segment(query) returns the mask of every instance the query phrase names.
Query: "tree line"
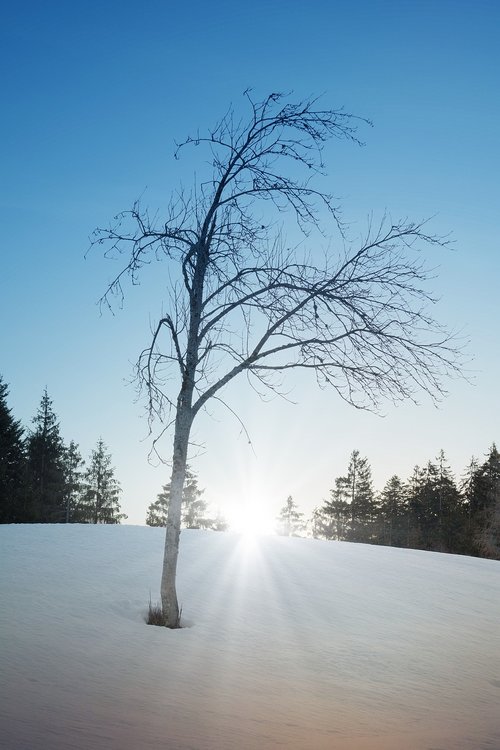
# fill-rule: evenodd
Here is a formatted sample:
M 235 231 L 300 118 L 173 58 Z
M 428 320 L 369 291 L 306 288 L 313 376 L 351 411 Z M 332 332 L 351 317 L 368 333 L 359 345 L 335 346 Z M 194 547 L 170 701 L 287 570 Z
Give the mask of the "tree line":
M 500 454 L 494 443 L 483 461 L 472 458 L 459 481 L 452 475 L 444 451 L 423 467 L 417 466 L 406 482 L 394 474 L 379 493 L 374 490 L 370 462 L 355 449 L 351 454 L 345 475 L 336 477 L 328 499 L 314 509 L 310 519 L 305 519 L 290 495 L 276 520 L 278 533 L 288 536 L 308 535 L 320 539 L 355 542 L 419 549 L 500 559 Z M 30 429 L 25 429 L 13 416 L 7 404 L 8 388 L 0 375 L 0 523 L 120 523 L 126 516 L 121 513 L 119 498 L 121 491 L 106 444 L 100 437 L 87 462 L 82 457 L 75 441 L 64 444 L 51 400 L 45 390 Z M 221 515 L 210 513 L 196 476 L 188 466 L 182 501 L 182 525 L 186 528 L 227 530 L 227 523 Z M 170 497 L 170 484 L 166 484 L 147 510 L 146 524 L 153 526 L 166 526 Z
M 13 416 L 7 404 L 8 387 L 0 375 L 0 523 L 118 523 L 127 516 L 120 512 L 120 485 L 116 478 L 111 456 L 104 441 L 100 437 L 87 462 L 83 460 L 77 443 L 72 440 L 66 445 L 60 434 L 60 426 L 46 388 L 30 429 L 26 429 Z
M 355 542 L 419 549 L 500 559 L 500 455 L 494 443 L 482 463 L 473 457 L 458 483 L 452 474 L 443 451 L 423 467 L 416 466 L 411 476 L 405 482 L 394 474 L 379 493 L 374 491 L 369 461 L 355 449 L 351 454 L 346 474 L 336 478 L 328 500 L 314 509 L 311 519 L 305 521 L 292 497 L 288 498 L 277 519 L 279 533 L 286 535 L 309 535 L 321 539 Z

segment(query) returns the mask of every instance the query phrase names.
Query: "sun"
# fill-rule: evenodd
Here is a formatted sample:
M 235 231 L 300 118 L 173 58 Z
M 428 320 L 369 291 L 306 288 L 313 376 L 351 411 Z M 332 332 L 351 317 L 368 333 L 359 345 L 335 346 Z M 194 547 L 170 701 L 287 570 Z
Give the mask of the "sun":
M 229 529 L 243 535 L 251 537 L 274 534 L 276 533 L 276 524 L 275 519 L 270 516 L 269 512 L 258 503 L 244 502 L 237 506 L 228 513 Z

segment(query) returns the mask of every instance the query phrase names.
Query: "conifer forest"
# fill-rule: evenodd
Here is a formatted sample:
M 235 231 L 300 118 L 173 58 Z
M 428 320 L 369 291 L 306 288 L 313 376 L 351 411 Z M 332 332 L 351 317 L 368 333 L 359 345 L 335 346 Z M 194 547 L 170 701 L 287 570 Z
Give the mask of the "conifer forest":
M 307 536 L 319 539 L 363 543 L 500 559 L 500 455 L 494 442 L 481 459 L 473 457 L 458 478 L 451 472 L 444 449 L 438 456 L 415 468 L 408 478 L 390 475 L 382 489 L 374 488 L 369 460 L 353 449 L 344 475 L 334 478 L 328 497 L 316 506 L 308 519 L 289 494 L 276 519 L 276 533 L 286 536 Z M 67 445 L 61 436 L 60 425 L 47 390 L 43 392 L 39 407 L 28 428 L 20 424 L 8 406 L 8 385 L 0 378 L 0 523 L 119 523 L 127 517 L 121 510 L 120 500 L 121 490 L 107 445 L 100 436 L 86 461 L 82 457 L 77 443 L 72 439 Z M 213 513 L 203 498 L 196 474 L 189 468 L 183 496 L 182 527 L 225 531 L 229 526 L 220 513 Z M 165 526 L 167 517 L 170 488 L 168 483 L 149 505 L 145 521 L 148 526 Z

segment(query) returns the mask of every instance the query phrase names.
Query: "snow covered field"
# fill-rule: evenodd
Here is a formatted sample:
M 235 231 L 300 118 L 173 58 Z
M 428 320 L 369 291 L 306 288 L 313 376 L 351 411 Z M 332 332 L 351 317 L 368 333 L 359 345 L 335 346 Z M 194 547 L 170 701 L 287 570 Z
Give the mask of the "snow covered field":
M 186 627 L 174 632 L 144 624 L 149 592 L 157 599 L 164 533 L 162 529 L 126 526 L 0 526 L 0 641 L 1 661 L 0 704 L 0 747 L 5 750 L 245 750 L 284 748 L 296 750 L 492 750 L 500 749 L 500 566 L 498 562 L 412 551 L 267 536 L 254 541 L 236 535 L 198 531 L 182 532 L 178 587 Z

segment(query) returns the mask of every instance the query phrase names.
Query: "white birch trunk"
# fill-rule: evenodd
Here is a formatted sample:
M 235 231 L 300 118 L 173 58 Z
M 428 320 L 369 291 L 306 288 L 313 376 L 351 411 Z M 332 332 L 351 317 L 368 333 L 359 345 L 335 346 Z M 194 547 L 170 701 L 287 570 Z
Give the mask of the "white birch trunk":
M 181 507 L 187 460 L 187 453 L 192 419 L 188 409 L 180 409 L 177 414 L 174 441 L 173 465 L 171 477 L 170 496 L 167 520 L 161 586 L 161 594 L 162 606 L 166 627 L 173 628 L 180 628 L 180 614 L 176 588 L 176 574 L 179 545 L 181 518 Z
M 200 242 L 195 247 L 196 266 L 190 296 L 189 331 L 181 388 L 177 401 L 169 508 L 168 508 L 161 590 L 162 607 L 166 626 L 170 628 L 180 628 L 180 614 L 176 590 L 176 574 L 180 533 L 182 496 L 185 478 L 190 432 L 194 416 L 192 405 L 198 359 L 199 340 L 198 335 L 200 325 L 203 295 L 203 287 L 208 258 L 205 246 Z

